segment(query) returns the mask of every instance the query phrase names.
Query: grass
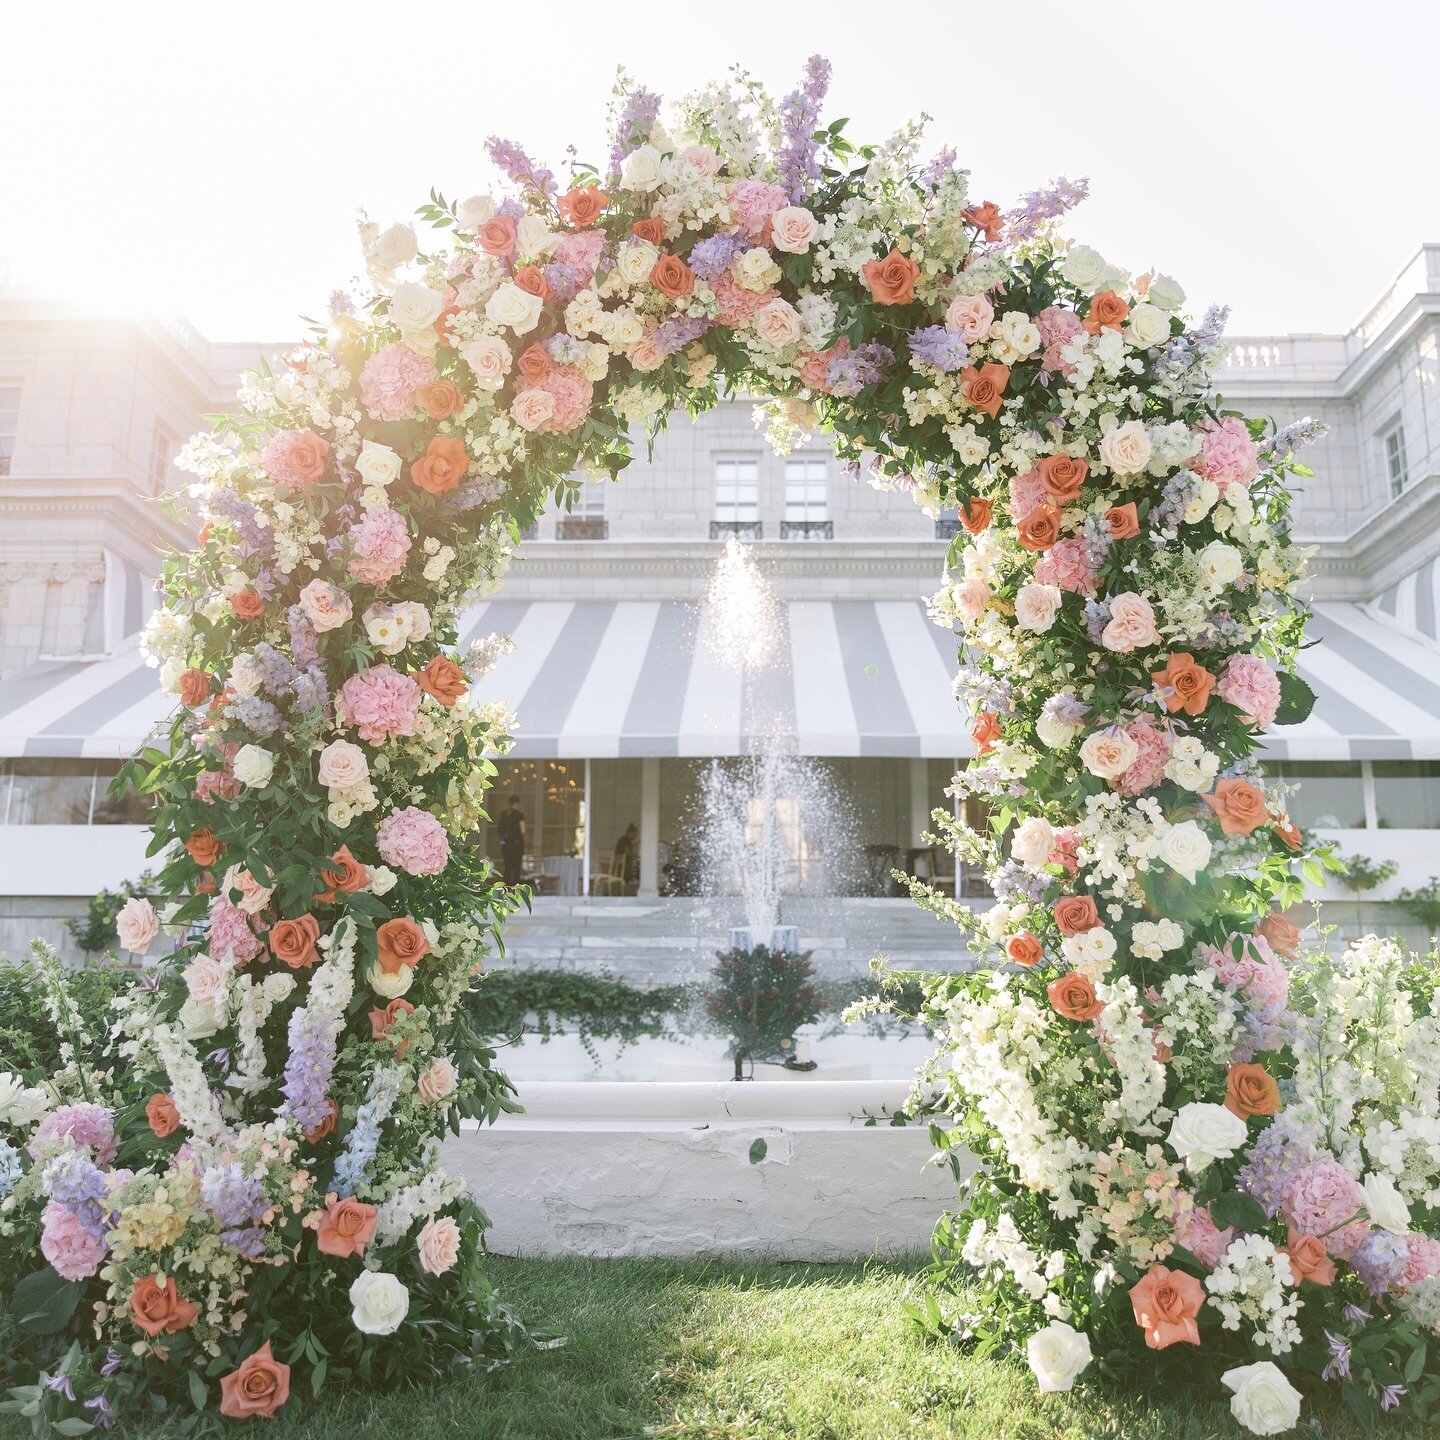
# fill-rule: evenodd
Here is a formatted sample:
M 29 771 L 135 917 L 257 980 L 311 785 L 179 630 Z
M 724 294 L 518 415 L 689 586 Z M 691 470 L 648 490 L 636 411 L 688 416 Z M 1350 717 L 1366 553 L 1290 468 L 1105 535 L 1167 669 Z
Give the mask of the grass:
M 902 1320 L 900 1302 L 915 1281 L 916 1268 L 907 1264 L 823 1265 L 494 1259 L 493 1276 L 504 1297 L 525 1319 L 555 1327 L 568 1338 L 563 1348 L 530 1352 L 496 1374 L 412 1394 L 336 1396 L 242 1432 L 274 1440 L 429 1440 L 439 1436 L 475 1440 L 859 1440 L 1233 1440 L 1241 1435 L 1223 1401 L 1148 1405 L 1091 1388 L 1063 1397 L 1038 1395 L 1028 1371 L 1018 1364 L 976 1360 L 956 1350 L 927 1346 Z M 1377 1433 L 1399 1440 L 1422 1440 L 1426 1427 L 1393 1425 L 1378 1433 L 1308 1408 L 1297 1436 L 1352 1440 Z

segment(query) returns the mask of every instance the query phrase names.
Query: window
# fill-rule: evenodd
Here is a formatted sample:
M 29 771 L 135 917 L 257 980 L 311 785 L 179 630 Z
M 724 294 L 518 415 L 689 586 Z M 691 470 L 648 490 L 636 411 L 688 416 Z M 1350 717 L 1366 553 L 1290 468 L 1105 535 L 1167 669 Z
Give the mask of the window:
M 711 525 L 711 539 L 730 534 L 747 539 L 760 539 L 763 533 L 759 515 L 758 492 L 758 461 L 754 459 L 742 460 L 716 461 L 715 517 Z
M 11 474 L 17 434 L 21 389 L 18 384 L 0 382 L 0 478 Z
M 828 516 L 828 464 L 824 458 L 787 459 L 785 469 L 785 505 L 781 531 L 781 539 L 833 539 L 833 526 Z
M 1408 467 L 1403 424 L 1397 420 L 1381 436 L 1387 474 L 1392 498 L 1400 496 L 1408 482 Z
M 608 536 L 608 525 L 605 514 L 606 504 L 606 484 L 591 482 L 582 486 L 570 511 L 561 515 L 557 521 L 557 538 L 561 540 L 605 540 Z
M 1359 762 L 1287 762 L 1269 767 L 1272 774 L 1285 783 L 1298 787 L 1288 800 L 1289 813 L 1300 829 L 1364 829 L 1366 824 L 1363 772 Z
M 0 825 L 56 825 L 145 824 L 148 801 L 131 791 L 120 797 L 106 793 L 120 763 L 70 759 L 19 759 L 0 763 Z
M 170 467 L 176 444 L 175 437 L 163 424 L 157 423 L 153 431 L 150 476 L 150 492 L 155 495 L 163 494 L 169 489 Z
M 1440 829 L 1440 762 L 1406 762 L 1374 761 L 1372 766 L 1378 827 L 1386 829 Z

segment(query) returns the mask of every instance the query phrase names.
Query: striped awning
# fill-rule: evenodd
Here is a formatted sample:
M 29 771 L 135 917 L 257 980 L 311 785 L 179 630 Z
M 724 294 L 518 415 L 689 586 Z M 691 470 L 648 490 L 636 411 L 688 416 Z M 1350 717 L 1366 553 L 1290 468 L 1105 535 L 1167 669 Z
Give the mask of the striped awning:
M 1407 629 L 1412 630 L 1433 641 L 1440 641 L 1440 560 L 1431 559 L 1377 597 L 1371 608 L 1379 615 L 1388 617 Z
M 493 632 L 510 633 L 517 645 L 476 688 L 477 700 L 506 700 L 519 715 L 517 757 L 723 756 L 748 752 L 756 733 L 780 736 L 800 754 L 960 758 L 970 753 L 968 729 L 950 694 L 956 666 L 953 636 L 929 622 L 920 603 L 905 601 L 791 601 L 779 606 L 776 646 L 783 663 L 752 681 L 724 662 L 704 611 L 681 601 L 532 601 L 497 599 L 466 612 L 460 632 L 463 644 Z M 1300 671 L 1319 695 L 1315 712 L 1304 724 L 1274 731 L 1265 753 L 1281 760 L 1440 759 L 1440 647 L 1356 604 L 1318 604 Z M 41 663 L 0 682 L 0 757 L 123 757 L 135 751 L 173 711 L 174 701 L 159 691 L 156 672 L 144 665 L 132 636 L 106 660 Z

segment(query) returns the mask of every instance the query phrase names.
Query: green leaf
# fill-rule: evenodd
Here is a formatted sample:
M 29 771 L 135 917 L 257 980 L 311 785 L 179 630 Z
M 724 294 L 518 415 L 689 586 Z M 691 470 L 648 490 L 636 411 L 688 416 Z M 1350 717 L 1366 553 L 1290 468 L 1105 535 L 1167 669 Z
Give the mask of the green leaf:
M 208 1398 L 206 1385 L 197 1371 L 192 1369 L 188 1373 L 188 1382 L 191 1401 L 197 1411 L 205 1408 Z
M 1283 672 L 1279 675 L 1281 697 L 1275 723 L 1284 725 L 1299 724 L 1309 717 L 1314 708 L 1317 698 L 1313 689 L 1297 675 Z
M 1212 1218 L 1219 1229 L 1233 1226 L 1240 1231 L 1256 1231 L 1262 1229 L 1267 1222 L 1266 1210 L 1251 1196 L 1240 1192 L 1228 1192 L 1211 1201 L 1209 1207 Z
M 77 1417 L 71 1417 L 51 1423 L 55 1433 L 65 1436 L 79 1436 L 90 1432 L 95 1428 L 93 1423 Z
M 38 1335 L 53 1334 L 63 1330 L 77 1308 L 84 1287 L 79 1283 L 68 1281 L 48 1267 L 23 1278 L 16 1286 L 12 1296 L 11 1307 L 18 1325 L 29 1333 Z
M 754 1140 L 749 1149 L 749 1162 L 753 1165 L 757 1164 L 764 1160 L 768 1152 L 767 1141 L 762 1137 Z
M 1428 1344 L 1422 1343 L 1410 1356 L 1404 1368 L 1404 1381 L 1408 1384 L 1414 1384 L 1420 1377 L 1424 1370 L 1428 1352 Z

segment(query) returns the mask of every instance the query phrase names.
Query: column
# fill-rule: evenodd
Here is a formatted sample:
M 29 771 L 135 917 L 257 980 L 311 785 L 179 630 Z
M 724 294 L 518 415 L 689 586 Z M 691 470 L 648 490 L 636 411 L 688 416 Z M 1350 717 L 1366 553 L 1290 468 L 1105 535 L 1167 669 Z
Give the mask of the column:
M 655 898 L 659 892 L 659 818 L 660 762 L 657 757 L 644 757 L 641 762 L 640 833 L 640 872 L 638 896 Z
M 931 828 L 930 819 L 931 804 L 927 786 L 927 761 L 923 758 L 911 758 L 909 762 L 910 832 L 906 847 L 922 845 L 921 834 Z
M 591 801 L 592 761 L 587 756 L 584 762 L 583 835 L 581 894 L 587 898 L 590 893 L 590 876 L 592 861 L 592 845 L 593 815 Z

